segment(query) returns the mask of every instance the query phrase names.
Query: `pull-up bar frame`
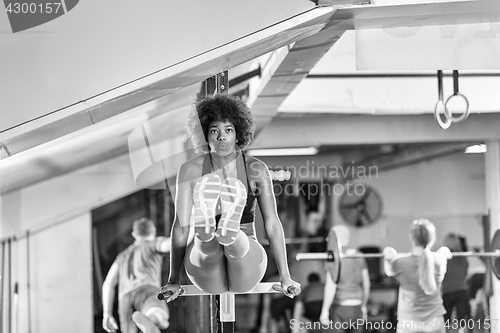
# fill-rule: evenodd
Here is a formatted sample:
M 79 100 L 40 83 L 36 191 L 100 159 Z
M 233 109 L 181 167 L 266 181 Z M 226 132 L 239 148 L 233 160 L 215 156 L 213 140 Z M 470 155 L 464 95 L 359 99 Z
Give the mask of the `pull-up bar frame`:
M 276 282 L 264 282 L 257 285 L 249 291 L 242 293 L 227 292 L 219 294 L 220 298 L 219 311 L 220 315 L 221 327 L 223 333 L 234 333 L 235 313 L 235 294 L 251 294 L 274 293 L 282 292 L 280 283 Z M 208 295 L 212 296 L 215 295 L 206 292 L 193 285 L 181 285 L 181 294 L 178 296 L 203 296 Z M 162 299 L 166 296 L 159 293 L 158 298 Z

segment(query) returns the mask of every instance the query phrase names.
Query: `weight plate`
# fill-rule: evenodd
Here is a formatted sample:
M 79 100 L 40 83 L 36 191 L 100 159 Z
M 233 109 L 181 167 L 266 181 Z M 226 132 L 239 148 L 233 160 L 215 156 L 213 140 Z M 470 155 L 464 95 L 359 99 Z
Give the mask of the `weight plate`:
M 500 251 L 500 230 L 496 230 L 492 239 L 490 246 L 490 252 L 495 252 Z M 495 273 L 496 278 L 500 280 L 500 257 L 491 257 L 492 268 L 494 275 Z
M 334 283 L 338 283 L 339 279 L 340 279 L 341 265 L 340 252 L 341 254 L 341 245 L 338 241 L 337 236 L 336 238 L 335 232 L 331 232 L 329 236 L 328 235 L 327 251 L 332 254 L 332 259 L 327 260 L 327 268 L 330 272 Z

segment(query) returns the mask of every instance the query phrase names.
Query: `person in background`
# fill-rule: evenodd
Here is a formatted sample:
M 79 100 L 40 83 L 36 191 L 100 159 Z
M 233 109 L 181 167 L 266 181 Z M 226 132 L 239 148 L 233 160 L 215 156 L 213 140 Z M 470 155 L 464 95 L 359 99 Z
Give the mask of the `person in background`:
M 293 311 L 297 298 L 292 299 L 283 295 L 275 294 L 265 294 L 265 301 L 269 303 L 267 307 L 270 311 L 270 316 L 268 319 L 268 332 L 265 326 L 262 327 L 261 332 L 278 333 L 288 333 L 292 332 L 290 325 L 290 320 L 293 315 Z M 303 292 L 302 290 L 300 296 Z
M 357 325 L 353 331 L 350 326 L 345 329 L 335 329 L 335 327 L 343 327 L 342 323 L 351 321 L 356 322 L 360 319 L 367 319 L 367 303 L 369 298 L 370 286 L 370 281 L 369 274 L 366 262 L 363 258 L 356 258 L 354 259 L 344 259 L 342 262 L 341 273 L 338 283 L 334 283 L 331 272 L 327 263 L 326 279 L 323 302 L 320 315 L 320 321 L 322 325 L 334 331 L 351 332 L 362 332 L 364 327 Z M 349 254 L 356 253 L 356 250 L 348 248 L 350 237 L 350 231 L 345 225 L 336 225 L 331 228 L 327 239 L 329 244 L 328 249 L 332 249 L 332 234 L 334 234 L 342 247 L 342 251 Z
M 466 320 L 470 318 L 470 294 L 468 286 L 466 282 L 466 278 L 468 270 L 468 261 L 466 257 L 457 257 L 453 256 L 447 263 L 446 273 L 442 285 L 442 292 L 443 304 L 446 310 L 446 314 L 444 315 L 445 325 L 453 326 L 450 321 L 453 311 L 456 310 L 456 316 L 454 319 L 459 323 L 461 319 Z M 443 240 L 443 244 L 452 252 L 467 252 L 467 247 L 465 238 L 454 233 L 448 233 Z M 461 325 L 457 325 L 459 332 L 464 332 L 465 328 Z
M 417 332 L 432 333 L 445 333 L 444 316 L 446 312 L 440 292 L 441 285 L 446 271 L 447 262 L 446 255 L 442 253 L 446 248 L 433 252 L 431 248 L 436 239 L 436 231 L 433 223 L 425 219 L 418 219 L 413 221 L 410 231 L 411 252 L 398 254 L 394 248 L 388 247 L 384 249 L 384 266 L 387 276 L 395 276 L 400 284 L 398 300 L 397 318 L 398 320 L 397 333 L 413 333 Z
M 292 299 L 280 293 L 263 293 L 265 294 L 260 294 L 261 298 L 258 310 L 260 314 L 257 316 L 258 322 L 252 332 L 265 333 L 291 333 L 290 321 L 293 317 L 293 311 L 296 299 L 297 298 Z M 287 260 L 290 266 L 290 273 L 294 276 L 300 279 L 303 268 L 297 265 L 301 262 L 296 261 L 296 254 L 299 253 L 301 248 L 293 245 L 287 247 Z M 268 267 L 263 281 L 270 282 L 274 282 L 279 280 L 279 275 L 276 266 L 272 264 Z M 301 285 L 306 283 L 301 281 Z
M 485 319 L 489 319 L 489 298 L 487 288 L 485 288 L 487 269 L 487 264 L 484 257 L 469 257 L 468 262 L 467 283 L 470 296 L 470 318 L 477 322 L 479 320 L 480 322 Z M 475 247 L 473 251 L 476 252 L 481 252 L 482 248 Z
M 139 329 L 145 333 L 160 333 L 160 329 L 166 329 L 169 325 L 169 313 L 166 303 L 157 299 L 158 290 L 161 285 L 162 262 L 165 254 L 170 253 L 170 237 L 156 237 L 156 227 L 151 219 L 142 218 L 133 222 L 132 235 L 135 241 L 118 255 L 109 270 L 102 286 L 103 319 L 102 326 L 108 332 L 136 333 Z M 115 288 L 118 284 L 118 308 L 120 327 L 113 316 L 113 307 L 115 296 Z
M 294 305 L 293 315 L 294 323 L 297 325 L 293 325 L 293 333 L 298 333 L 300 332 L 298 323 L 304 318 L 312 322 L 319 322 L 319 319 L 322 307 L 325 284 L 321 282 L 319 274 L 315 272 L 309 274 L 308 279 L 308 285 L 302 290 L 300 295 L 297 298 Z

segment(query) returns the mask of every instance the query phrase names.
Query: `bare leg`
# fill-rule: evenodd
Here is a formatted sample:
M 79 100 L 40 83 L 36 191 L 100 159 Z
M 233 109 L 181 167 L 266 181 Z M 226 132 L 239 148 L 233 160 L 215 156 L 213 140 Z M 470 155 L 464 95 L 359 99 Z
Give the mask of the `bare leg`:
M 270 333 L 279 333 L 279 329 L 280 323 L 273 318 L 271 317 L 269 326 L 270 328 Z
M 202 241 L 197 237 L 194 238 L 194 243 L 197 250 L 203 255 L 209 256 L 216 255 L 219 253 L 222 247 L 217 240 L 217 239 L 213 238 L 213 239 L 207 242 Z
M 245 292 L 256 286 L 262 279 L 267 268 L 267 256 L 263 247 L 254 239 L 243 234 L 239 236 L 246 236 L 249 242 L 249 249 L 243 257 L 237 258 L 231 256 L 227 256 L 227 273 L 229 288 L 230 291 L 237 292 Z
M 137 333 L 138 329 L 132 318 L 133 311 L 133 305 L 130 299 L 130 294 L 128 294 L 119 299 L 118 306 L 120 323 L 119 325 L 121 332 L 128 333 Z
M 225 247 L 224 252 L 229 256 L 236 259 L 244 257 L 248 252 L 250 248 L 249 238 L 248 237 L 245 233 L 240 230 L 239 229 L 237 237 L 234 243 Z
M 221 247 L 215 239 L 216 246 L 211 242 L 203 243 L 195 238 L 194 242 L 189 245 L 187 250 L 184 264 L 188 276 L 193 283 L 194 284 L 201 289 L 209 293 L 216 294 L 228 291 L 227 283 L 225 257 L 222 246 Z M 200 248 L 206 251 L 215 249 L 215 252 L 208 254 L 201 252 Z
M 135 311 L 132 315 L 132 318 L 134 322 L 141 332 L 146 333 L 161 333 L 157 326 L 152 322 L 149 318 L 139 311 Z
M 272 319 L 270 316 L 271 308 L 271 295 L 269 294 L 262 294 L 263 298 L 262 299 L 263 304 L 262 309 L 262 316 L 261 323 L 259 331 L 259 333 L 268 333 L 269 326 Z
M 165 329 L 168 328 L 169 324 L 169 314 L 163 309 L 157 307 L 153 307 L 145 311 L 145 314 L 152 323 L 161 329 Z

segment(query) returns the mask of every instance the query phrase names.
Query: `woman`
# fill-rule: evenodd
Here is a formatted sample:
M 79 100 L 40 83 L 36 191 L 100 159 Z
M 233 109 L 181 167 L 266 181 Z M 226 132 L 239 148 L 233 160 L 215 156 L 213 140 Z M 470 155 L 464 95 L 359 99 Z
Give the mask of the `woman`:
M 444 317 L 446 321 L 451 327 L 453 323 L 450 323 L 451 315 L 454 308 L 456 309 L 456 323 L 460 323 L 462 319 L 467 320 L 470 315 L 470 306 L 469 301 L 470 297 L 469 290 L 466 279 L 468 268 L 468 262 L 466 257 L 452 257 L 447 264 L 447 270 L 442 285 L 442 294 L 444 306 L 447 312 Z M 453 233 L 449 233 L 444 239 L 444 246 L 448 247 L 451 252 L 463 252 L 467 251 L 465 238 L 457 235 Z M 460 327 L 458 332 L 463 332 L 464 328 Z
M 400 284 L 397 315 L 398 319 L 397 333 L 413 332 L 433 332 L 445 333 L 443 316 L 445 311 L 440 293 L 440 289 L 446 270 L 447 260 L 444 254 L 436 252 L 430 250 L 436 239 L 436 231 L 434 225 L 426 219 L 418 219 L 413 222 L 410 232 L 410 238 L 412 249 L 411 253 L 399 254 L 392 248 L 384 248 L 385 264 L 385 271 L 388 276 L 395 276 Z
M 354 258 L 341 261 L 341 268 L 339 280 L 335 284 L 332 274 L 330 264 L 327 263 L 326 280 L 323 296 L 323 301 L 319 318 L 324 328 L 329 328 L 328 332 L 345 332 L 356 333 L 363 332 L 364 328 L 359 322 L 367 319 L 367 304 L 369 299 L 370 287 L 370 278 L 366 262 L 364 258 Z M 353 254 L 357 252 L 355 249 L 349 247 L 351 235 L 349 228 L 344 225 L 336 225 L 330 228 L 328 239 L 328 249 L 332 249 L 337 246 L 332 240 L 334 235 L 342 247 L 343 252 L 347 254 Z M 343 325 L 343 323 L 356 323 L 356 325 Z
M 242 293 L 251 289 L 259 283 L 263 277 L 267 266 L 266 252 L 257 240 L 255 232 L 255 211 L 257 202 L 262 213 L 265 228 L 279 272 L 281 287 L 286 296 L 293 297 L 300 292 L 300 285 L 291 279 L 288 266 L 282 225 L 278 217 L 272 182 L 268 168 L 263 162 L 253 157 L 244 155 L 241 149 L 253 141 L 254 125 L 249 108 L 237 97 L 222 94 L 208 97 L 196 103 L 187 120 L 188 133 L 195 147 L 200 147 L 203 142 L 208 142 L 208 153 L 189 160 L 180 167 L 177 178 L 175 205 L 176 209 L 176 217 L 173 223 L 171 236 L 172 240 L 170 274 L 167 285 L 163 286 L 160 292 L 166 295 L 171 294 L 166 301 L 172 301 L 178 297 L 180 287 L 178 281 L 183 262 L 190 280 L 201 289 L 213 295 L 228 291 Z M 193 242 L 187 242 L 191 223 L 194 223 L 195 236 Z

